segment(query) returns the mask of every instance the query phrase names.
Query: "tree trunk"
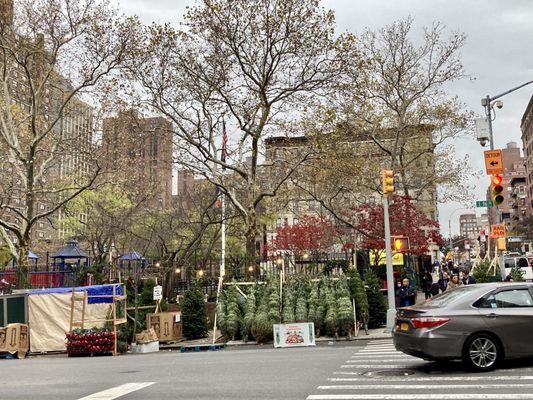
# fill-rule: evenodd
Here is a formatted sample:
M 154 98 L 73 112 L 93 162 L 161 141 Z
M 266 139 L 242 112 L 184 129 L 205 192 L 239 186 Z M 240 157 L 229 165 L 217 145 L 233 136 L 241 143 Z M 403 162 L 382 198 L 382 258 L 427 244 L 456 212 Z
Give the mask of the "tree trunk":
M 29 260 L 28 256 L 29 250 L 29 244 L 22 242 L 18 246 L 18 257 L 16 267 L 16 287 L 20 289 L 29 288 L 28 270 L 29 272 Z
M 247 265 L 245 265 L 245 269 L 249 266 L 253 266 L 254 270 L 254 275 L 256 275 L 258 266 L 257 259 L 256 248 L 257 226 L 256 215 L 254 210 L 246 217 L 246 247 L 246 259 Z

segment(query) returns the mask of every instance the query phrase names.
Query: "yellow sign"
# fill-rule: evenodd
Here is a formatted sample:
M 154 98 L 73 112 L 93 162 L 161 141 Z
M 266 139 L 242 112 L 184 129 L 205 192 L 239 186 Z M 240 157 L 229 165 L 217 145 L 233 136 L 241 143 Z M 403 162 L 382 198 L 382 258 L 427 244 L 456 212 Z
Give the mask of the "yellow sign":
M 496 238 L 504 238 L 505 236 L 505 225 L 503 224 L 498 224 L 496 225 L 492 225 L 491 228 L 491 237 Z
M 493 175 L 502 174 L 503 170 L 502 151 L 499 149 L 495 150 L 490 150 L 484 151 L 484 155 L 487 175 Z
M 372 250 L 369 252 L 370 264 L 371 265 L 379 265 L 386 264 L 386 254 L 385 250 Z M 393 266 L 400 266 L 404 265 L 404 260 L 403 253 L 397 253 L 393 252 L 392 257 L 393 255 L 392 260 Z M 378 262 L 376 264 L 375 261 L 376 257 L 376 253 L 378 254 L 379 258 Z

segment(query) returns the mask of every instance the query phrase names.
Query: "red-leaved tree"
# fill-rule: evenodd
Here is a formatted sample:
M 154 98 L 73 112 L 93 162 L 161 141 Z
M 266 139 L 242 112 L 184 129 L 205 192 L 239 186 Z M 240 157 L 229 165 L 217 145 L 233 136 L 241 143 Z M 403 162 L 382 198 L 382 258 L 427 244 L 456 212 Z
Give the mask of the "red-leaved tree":
M 276 228 L 276 234 L 269 247 L 271 251 L 279 251 L 288 250 L 292 252 L 296 258 L 303 258 L 304 254 L 310 255 L 328 251 L 333 244 L 337 231 L 330 220 L 322 216 L 304 216 L 298 223 L 291 226 L 287 225 Z
M 439 232 L 439 224 L 428 217 L 417 208 L 410 197 L 406 196 L 393 196 L 390 203 L 389 209 L 391 233 L 392 236 L 404 236 L 409 238 L 410 246 L 410 253 L 416 256 L 423 255 L 428 251 L 430 242 L 440 245 L 442 242 L 442 238 Z M 356 228 L 363 234 L 362 247 L 371 250 L 385 250 L 384 230 L 384 223 L 383 206 L 380 202 L 379 204 L 365 204 L 357 207 L 354 211 L 357 217 Z M 375 260 L 379 260 L 382 256 L 377 256 Z

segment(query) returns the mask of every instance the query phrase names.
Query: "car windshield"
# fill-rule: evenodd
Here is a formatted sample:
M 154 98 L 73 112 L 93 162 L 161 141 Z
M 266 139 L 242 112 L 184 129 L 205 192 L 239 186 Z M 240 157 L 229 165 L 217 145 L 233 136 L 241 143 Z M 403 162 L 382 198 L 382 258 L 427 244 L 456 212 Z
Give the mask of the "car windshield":
M 447 306 L 456 300 L 468 294 L 477 289 L 475 285 L 468 285 L 460 287 L 445 292 L 430 299 L 423 303 L 424 307 L 431 308 L 441 308 Z

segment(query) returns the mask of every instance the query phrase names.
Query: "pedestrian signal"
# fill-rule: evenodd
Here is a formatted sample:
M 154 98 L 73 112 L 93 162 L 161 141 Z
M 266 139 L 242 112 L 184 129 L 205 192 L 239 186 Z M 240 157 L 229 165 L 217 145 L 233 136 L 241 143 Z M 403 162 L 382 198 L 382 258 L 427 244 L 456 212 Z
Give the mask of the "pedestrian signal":
M 409 252 L 410 248 L 409 243 L 409 239 L 406 237 L 393 237 L 393 248 L 394 252 L 398 253 L 402 253 Z

